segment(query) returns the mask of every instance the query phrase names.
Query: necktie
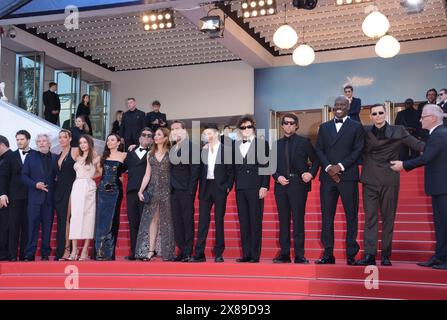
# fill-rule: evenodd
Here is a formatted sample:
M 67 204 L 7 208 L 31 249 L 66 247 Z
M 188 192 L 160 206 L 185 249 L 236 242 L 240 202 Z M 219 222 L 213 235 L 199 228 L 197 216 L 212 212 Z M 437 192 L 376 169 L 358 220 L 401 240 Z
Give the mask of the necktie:
M 343 119 L 339 119 L 335 118 L 335 123 L 339 123 L 343 124 Z

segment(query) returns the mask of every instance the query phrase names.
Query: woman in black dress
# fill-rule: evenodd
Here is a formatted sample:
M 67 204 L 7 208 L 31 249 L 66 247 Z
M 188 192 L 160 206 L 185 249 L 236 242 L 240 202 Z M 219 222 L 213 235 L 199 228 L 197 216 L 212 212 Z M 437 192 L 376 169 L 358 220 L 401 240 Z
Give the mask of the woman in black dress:
M 112 129 L 111 133 L 119 134 L 120 128 L 122 121 L 123 111 L 121 110 L 117 110 L 115 114 L 115 120 L 113 123 Z
M 63 261 L 68 259 L 70 254 L 70 243 L 68 239 L 70 215 L 70 198 L 72 187 L 76 177 L 76 173 L 73 167 L 79 152 L 77 148 L 72 148 L 70 144 L 72 140 L 72 133 L 68 130 L 64 129 L 60 131 L 58 138 L 62 151 L 58 157 L 57 166 L 57 178 L 54 197 L 54 201 L 57 218 L 56 253 L 55 259 Z
M 75 123 L 75 128 L 74 126 L 71 130 L 72 136 L 71 146 L 74 147 L 78 148 L 79 146 L 79 139 L 83 136 L 81 135 L 87 134 L 87 126 L 84 115 L 81 115 L 76 118 Z
M 89 118 L 90 114 L 91 110 L 90 112 L 89 95 L 85 93 L 82 97 L 81 102 L 78 106 L 76 113 L 76 118 L 82 115 L 83 116 L 88 127 L 88 130 L 85 132 L 91 135 L 92 135 L 93 131 L 91 123 Z

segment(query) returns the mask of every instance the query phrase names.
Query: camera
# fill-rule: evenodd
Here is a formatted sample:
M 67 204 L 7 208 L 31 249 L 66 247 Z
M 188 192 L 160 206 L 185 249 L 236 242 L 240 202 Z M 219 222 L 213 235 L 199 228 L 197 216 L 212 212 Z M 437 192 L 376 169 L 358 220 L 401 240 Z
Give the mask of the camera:
M 16 38 L 17 34 L 16 36 L 16 32 L 15 28 L 11 27 L 12 28 L 9 28 L 7 32 L 7 36 L 12 39 Z

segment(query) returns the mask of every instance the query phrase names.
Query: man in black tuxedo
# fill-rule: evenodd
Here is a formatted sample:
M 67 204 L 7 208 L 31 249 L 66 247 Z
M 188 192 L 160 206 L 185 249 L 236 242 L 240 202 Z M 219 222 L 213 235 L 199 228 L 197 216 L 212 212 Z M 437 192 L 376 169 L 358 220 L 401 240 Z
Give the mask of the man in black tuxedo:
M 173 146 L 170 151 L 170 159 L 171 205 L 176 244 L 179 249 L 179 253 L 173 260 L 178 261 L 188 262 L 191 258 L 193 252 L 194 236 L 194 203 L 200 172 L 200 147 L 197 145 L 197 159 L 193 159 L 194 148 L 192 142 L 188 139 L 185 125 L 182 121 L 174 120 L 171 125 L 171 141 L 173 141 Z
M 147 163 L 147 154 L 153 142 L 153 133 L 148 127 L 142 129 L 139 140 L 139 146 L 128 153 L 125 161 L 128 171 L 128 178 L 126 190 L 126 194 L 127 214 L 129 223 L 130 237 L 130 242 L 131 254 L 125 259 L 130 260 L 135 260 L 135 250 L 139 227 L 144 206 L 144 203 L 139 200 L 138 193 L 144 176 L 146 171 Z
M 444 113 L 447 113 L 447 89 L 445 88 L 444 88 L 440 90 L 438 94 L 438 106 L 440 106 Z M 445 125 L 443 126 L 447 126 L 447 118 L 444 118 L 443 124 Z
M 426 95 L 427 100 L 423 102 L 421 102 L 418 106 L 419 115 L 421 115 L 424 107 L 427 104 L 436 104 L 437 94 L 437 90 L 434 88 L 432 88 L 427 90 Z M 426 130 L 421 127 L 421 138 L 424 142 L 425 141 L 427 140 L 429 135 L 428 130 Z
M 9 261 L 17 261 L 18 248 L 20 242 L 20 260 L 24 260 L 27 237 L 27 220 L 26 216 L 27 208 L 27 189 L 21 180 L 22 166 L 28 154 L 32 151 L 29 146 L 31 137 L 30 133 L 25 130 L 21 130 L 16 133 L 16 142 L 19 149 L 13 152 L 10 149 L 4 156 L 4 162 L 0 169 L 0 203 L 8 209 L 8 227 L 9 231 L 8 242 L 8 251 Z
M 154 133 L 158 128 L 163 127 L 167 127 L 167 121 L 166 114 L 160 112 L 161 104 L 158 100 L 156 100 L 152 102 L 152 107 L 153 111 L 146 114 L 146 126 L 152 129 Z
M 223 253 L 225 248 L 224 237 L 224 220 L 227 196 L 232 188 L 234 181 L 234 174 L 232 162 L 232 148 L 221 144 L 220 142 L 218 129 L 216 125 L 209 125 L 205 129 L 203 133 L 208 142 L 204 147 L 201 155 L 202 163 L 200 184 L 199 191 L 199 220 L 197 241 L 195 249 L 195 256 L 189 261 L 194 262 L 202 262 L 206 261 L 205 254 L 205 246 L 209 228 L 211 209 L 214 204 L 215 232 L 215 236 L 216 240 L 214 250 L 215 258 L 215 262 L 224 262 Z
M 294 262 L 305 264 L 309 263 L 305 256 L 304 243 L 305 245 L 305 210 L 308 193 L 311 189 L 311 180 L 316 176 L 319 166 L 319 162 L 314 149 L 309 139 L 296 134 L 299 127 L 299 120 L 297 116 L 291 113 L 283 115 L 282 122 L 282 127 L 284 131 L 284 136 L 277 141 L 277 166 L 276 171 L 273 175 L 275 182 L 275 197 L 278 210 L 280 226 L 279 240 L 281 249 L 280 254 L 272 261 L 275 263 L 287 263 L 291 262 L 290 255 L 290 248 L 291 244 L 290 233 L 290 220 L 292 214 L 293 226 L 294 252 L 295 254 Z
M 262 172 L 262 168 L 268 168 L 269 146 L 266 141 L 255 136 L 256 130 L 256 122 L 252 115 L 245 115 L 240 118 L 236 126 L 239 130 L 242 139 L 235 142 L 234 153 L 235 160 L 234 165 L 236 196 L 243 256 L 235 261 L 240 262 L 246 262 L 255 263 L 259 262 L 261 253 L 262 233 L 262 227 L 264 204 L 264 200 L 269 189 L 270 181 L 270 175 L 266 172 Z
M 425 106 L 422 112 L 421 120 L 423 128 L 429 130 L 429 136 L 423 153 L 420 157 L 402 162 L 403 161 L 391 161 L 391 168 L 396 171 L 404 170 L 408 171 L 421 166 L 425 166 L 424 182 L 426 194 L 432 196 L 433 218 L 434 222 L 436 243 L 435 248 L 435 253 L 429 261 L 418 263 L 419 266 L 430 267 L 437 269 L 447 270 L 447 166 L 447 128 L 443 126 L 444 112 L 438 105 L 430 104 Z
M 344 93 L 349 102 L 349 109 L 348 116 L 353 120 L 354 120 L 361 123 L 359 115 L 361 111 L 361 99 L 359 98 L 353 97 L 353 87 L 350 85 L 348 85 L 344 87 Z
M 357 242 L 358 220 L 358 184 L 359 176 L 358 163 L 364 144 L 364 129 L 360 123 L 348 118 L 349 104 L 348 98 L 340 96 L 335 99 L 335 104 L 333 110 L 335 118 L 320 125 L 316 146 L 316 152 L 321 163 L 320 180 L 320 198 L 322 214 L 322 234 L 321 238 L 324 248 L 324 256 L 315 262 L 319 264 L 335 264 L 335 258 L 333 254 L 334 244 L 334 221 L 338 199 L 341 197 L 346 216 L 347 228 L 346 245 L 347 265 L 355 265 L 355 257 L 359 250 L 359 246 Z
M 32 152 L 26 158 L 22 170 L 22 181 L 28 189 L 28 206 L 27 210 L 28 228 L 28 239 L 26 248 L 24 261 L 34 261 L 37 247 L 39 228 L 41 225 L 42 234 L 41 253 L 43 261 L 48 261 L 51 250 L 50 242 L 51 240 L 51 232 L 54 215 L 54 192 L 56 173 L 57 159 L 57 155 L 51 153 L 50 149 L 51 145 L 50 138 L 47 134 L 38 134 L 36 141 L 38 152 Z
M 121 137 L 121 141 L 125 146 L 125 150 L 129 150 L 129 147 L 139 144 L 139 140 L 141 131 L 145 127 L 145 113 L 142 111 L 137 109 L 136 104 L 135 98 L 127 98 L 127 104 L 128 110 L 123 114 L 119 134 Z
M 60 101 L 59 96 L 56 92 L 57 90 L 57 84 L 54 82 L 49 82 L 49 90 L 43 93 L 44 115 L 46 120 L 56 125 L 59 125 Z
M 408 133 L 404 127 L 389 125 L 386 121 L 386 110 L 384 106 L 380 104 L 376 104 L 371 107 L 370 112 L 370 117 L 374 124 L 371 126 L 365 126 L 365 145 L 363 151 L 363 164 L 361 176 L 361 181 L 363 185 L 363 205 L 365 213 L 364 240 L 364 247 L 365 255 L 362 260 L 357 261 L 357 265 L 375 265 L 377 251 L 379 219 L 379 208 L 381 213 L 382 223 L 382 255 L 381 264 L 385 266 L 391 266 L 390 258 L 392 251 L 392 244 L 394 223 L 397 207 L 400 182 L 400 175 L 390 169 L 390 161 L 398 158 L 401 145 L 405 145 L 419 152 L 423 151 L 425 144 Z

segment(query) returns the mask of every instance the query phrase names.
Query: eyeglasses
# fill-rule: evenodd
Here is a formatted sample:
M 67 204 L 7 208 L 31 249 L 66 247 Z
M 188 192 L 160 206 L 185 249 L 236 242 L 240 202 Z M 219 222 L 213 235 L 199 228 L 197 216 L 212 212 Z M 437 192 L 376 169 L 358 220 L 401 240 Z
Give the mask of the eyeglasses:
M 384 115 L 385 112 L 381 111 L 377 112 L 375 112 L 371 113 L 372 116 L 383 115 Z
M 421 119 L 425 119 L 424 118 L 432 116 L 433 115 L 424 115 L 426 116 L 421 116 Z
M 255 127 L 253 125 L 250 125 L 246 126 L 242 126 L 241 125 L 240 130 L 250 129 L 253 129 Z
M 152 138 L 153 136 L 153 134 L 149 133 L 150 134 L 143 133 L 142 132 L 141 137 L 148 138 Z
M 285 125 L 295 125 L 296 122 L 294 121 L 283 121 L 282 124 Z

